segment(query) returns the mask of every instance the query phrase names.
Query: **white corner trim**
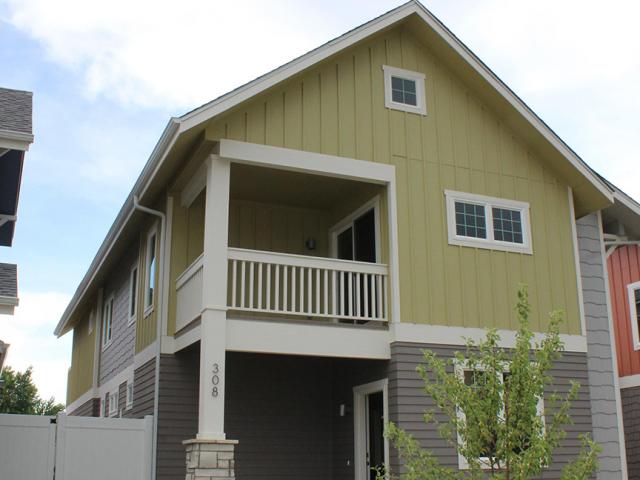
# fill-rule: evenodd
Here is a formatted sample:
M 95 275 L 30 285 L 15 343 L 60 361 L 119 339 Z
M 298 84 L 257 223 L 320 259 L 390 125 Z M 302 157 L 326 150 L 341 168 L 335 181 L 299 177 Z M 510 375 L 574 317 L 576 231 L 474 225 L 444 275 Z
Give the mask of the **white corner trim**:
M 640 386 L 640 374 L 634 374 L 636 375 L 623 376 L 619 378 L 619 388 L 622 389 L 638 387 Z
M 225 139 L 219 141 L 219 156 L 236 162 L 300 172 L 309 173 L 370 183 L 385 184 L 391 181 L 394 176 L 394 166 L 368 161 L 285 148 L 249 143 Z
M 477 342 L 486 338 L 487 330 L 480 328 L 458 327 L 419 324 L 402 322 L 390 326 L 391 342 L 408 342 L 428 344 L 448 345 L 465 346 L 465 339 L 472 339 Z M 560 338 L 564 345 L 564 351 L 587 353 L 587 340 L 585 336 L 577 335 L 561 334 Z M 499 344 L 501 348 L 515 348 L 517 331 L 509 330 L 498 330 L 501 340 Z M 533 339 L 538 342 L 544 338 L 544 334 L 536 332 Z
M 635 291 L 640 289 L 640 282 L 636 282 L 627 285 L 627 291 L 629 306 L 629 320 L 631 324 L 632 334 L 632 346 L 634 351 L 640 350 L 640 333 L 638 327 L 638 315 L 635 298 Z
M 530 203 L 513 200 L 455 191 L 445 189 L 448 239 L 448 244 L 453 245 L 504 251 L 518 253 L 533 254 L 532 245 L 530 213 Z M 455 205 L 457 201 L 483 206 L 485 213 L 485 221 L 486 239 L 458 235 L 456 229 L 456 220 Z M 513 242 L 499 241 L 494 238 L 493 217 L 493 207 L 520 211 L 521 217 L 523 244 Z
M 582 279 L 579 251 L 579 244 L 578 240 L 574 201 L 572 188 L 569 186 L 567 187 L 570 213 L 570 221 L 572 233 L 572 243 L 574 254 L 574 259 L 576 274 L 576 282 L 578 294 L 579 310 L 581 326 L 581 331 L 582 335 L 587 335 L 586 320 L 584 306 L 584 299 Z M 604 268 L 606 268 L 606 262 Z
M 426 74 L 386 65 L 383 65 L 384 81 L 385 107 L 391 109 L 422 115 L 427 115 L 426 103 L 425 84 Z M 395 102 L 392 97 L 392 77 L 414 81 L 416 89 L 415 93 L 416 97 L 416 106 L 403 103 Z

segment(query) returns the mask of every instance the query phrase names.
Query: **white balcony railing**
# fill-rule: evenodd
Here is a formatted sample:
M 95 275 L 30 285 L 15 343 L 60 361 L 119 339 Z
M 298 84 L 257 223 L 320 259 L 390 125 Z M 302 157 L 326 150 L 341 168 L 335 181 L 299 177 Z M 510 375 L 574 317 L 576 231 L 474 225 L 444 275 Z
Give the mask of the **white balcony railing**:
M 381 264 L 349 261 L 317 257 L 228 248 L 229 267 L 228 306 L 230 310 L 277 315 L 349 320 L 387 322 L 387 305 L 388 266 Z
M 202 282 L 203 268 L 203 256 L 201 255 L 176 279 L 176 332 L 189 325 L 194 320 L 200 316 L 202 309 L 203 286 Z

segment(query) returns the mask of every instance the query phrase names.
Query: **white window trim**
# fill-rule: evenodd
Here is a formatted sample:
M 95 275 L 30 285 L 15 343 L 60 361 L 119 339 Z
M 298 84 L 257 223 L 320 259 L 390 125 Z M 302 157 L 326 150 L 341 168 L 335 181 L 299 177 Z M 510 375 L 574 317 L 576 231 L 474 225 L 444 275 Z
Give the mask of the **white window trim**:
M 366 410 L 366 395 L 373 393 L 382 392 L 383 396 L 383 403 L 384 421 L 385 429 L 389 420 L 388 403 L 388 379 L 385 378 L 380 380 L 365 384 L 353 387 L 354 423 L 354 464 L 355 480 L 366 480 L 370 477 L 366 467 L 366 420 L 365 416 Z M 384 442 L 384 459 L 386 472 L 389 472 L 389 441 L 385 435 Z
M 119 393 L 117 389 L 115 392 L 110 392 L 108 393 L 109 403 L 108 415 L 109 417 L 113 417 L 117 416 L 118 412 L 119 397 Z
M 133 406 L 134 390 L 134 384 L 132 380 L 127 380 L 126 385 L 126 404 L 125 406 L 126 410 L 130 410 Z M 129 387 L 131 387 L 131 397 L 129 397 Z
M 627 285 L 629 306 L 630 318 L 633 340 L 632 338 L 634 352 L 640 350 L 640 333 L 638 327 L 637 311 L 636 307 L 635 298 L 634 292 L 640 288 L 640 282 L 635 282 Z
M 128 311 L 129 315 L 128 326 L 131 326 L 135 321 L 137 316 L 139 292 L 139 268 L 138 263 L 137 259 L 135 263 L 131 268 L 130 272 L 129 287 L 129 298 Z M 133 285 L 134 281 L 134 271 L 136 272 L 136 276 L 135 285 Z M 132 287 L 135 287 L 135 290 L 132 296 Z M 132 307 L 134 307 L 134 312 L 135 313 L 131 314 Z
M 528 254 L 533 254 L 532 246 L 530 220 L 530 207 L 529 203 L 469 193 L 445 190 L 448 231 L 448 241 L 450 245 L 463 246 Z M 455 201 L 459 201 L 484 206 L 487 238 L 485 239 L 458 235 L 456 231 Z M 492 207 L 502 208 L 520 211 L 521 216 L 523 244 L 495 240 L 494 235 Z
M 425 74 L 386 65 L 383 65 L 384 77 L 385 105 L 386 108 L 424 115 L 427 114 L 426 106 L 425 85 Z M 392 101 L 392 87 L 391 77 L 393 76 L 414 81 L 416 85 L 416 106 L 409 105 Z
M 381 246 L 380 223 L 380 195 L 377 195 L 339 221 L 329 229 L 330 241 L 330 254 L 332 258 L 337 258 L 337 236 L 352 225 L 354 221 L 369 210 L 373 208 L 374 212 L 375 233 L 376 263 L 381 263 Z
M 113 318 L 114 314 L 113 310 L 114 306 L 114 296 L 111 294 L 103 304 L 102 310 L 101 335 L 101 346 L 103 351 L 107 349 L 112 343 L 113 339 Z M 106 331 L 107 333 L 105 314 L 108 305 L 109 306 L 110 314 L 109 324 L 110 336 L 107 340 L 106 338 Z
M 150 281 L 150 274 L 149 276 L 150 265 L 149 258 L 150 250 L 149 246 L 153 237 L 155 236 L 155 246 L 154 251 L 156 266 L 156 274 L 158 270 L 158 247 L 157 226 L 155 226 L 147 233 L 145 248 L 145 262 L 143 302 L 144 308 L 144 316 L 145 318 L 153 312 L 156 298 L 157 284 L 154 284 L 154 289 L 150 304 L 147 304 L 148 292 Z
M 472 371 L 468 366 L 468 361 L 458 362 L 457 360 L 454 365 L 454 370 L 459 379 L 464 380 L 464 371 Z M 544 414 L 544 397 L 538 398 L 537 409 L 538 416 L 542 419 L 543 425 L 547 424 Z M 458 452 L 458 465 L 460 470 L 469 470 L 469 465 L 467 459 Z M 480 457 L 481 467 L 484 469 L 491 469 L 487 457 Z M 458 418 L 464 420 L 466 415 L 457 407 L 457 412 Z M 503 374 L 509 372 L 509 366 L 504 364 Z M 457 433 L 457 441 L 459 445 L 463 441 Z M 480 366 L 476 366 L 476 371 L 483 371 Z M 500 375 L 500 382 L 504 381 L 503 375 Z

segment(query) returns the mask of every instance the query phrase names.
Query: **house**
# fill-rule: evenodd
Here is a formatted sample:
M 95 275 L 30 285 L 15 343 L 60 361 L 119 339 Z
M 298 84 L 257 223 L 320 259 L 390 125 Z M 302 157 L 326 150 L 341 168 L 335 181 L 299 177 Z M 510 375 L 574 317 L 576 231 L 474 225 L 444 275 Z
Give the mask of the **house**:
M 615 335 L 615 351 L 617 362 L 624 426 L 626 453 L 628 460 L 628 478 L 638 478 L 640 474 L 640 462 L 638 455 L 640 447 L 640 315 L 640 205 L 632 198 L 612 185 L 614 192 L 614 204 L 605 209 L 602 216 L 610 297 L 611 316 Z
M 23 164 L 25 154 L 33 140 L 32 129 L 32 92 L 0 88 L 0 246 L 10 247 L 13 241 Z M 17 268 L 16 264 L 0 263 L 0 314 L 13 314 L 15 308 L 18 304 L 17 281 Z
M 154 414 L 154 470 L 158 479 L 181 479 L 186 477 L 368 479 L 371 466 L 385 464 L 397 471 L 401 463 L 382 435 L 383 420 L 393 420 L 436 452 L 442 464 L 464 468 L 462 459 L 421 422 L 423 411 L 430 406 L 415 370 L 426 347 L 448 357 L 464 345 L 463 337 L 482 338 L 486 326 L 500 329 L 504 347 L 514 346 L 514 305 L 519 284 L 528 284 L 535 315 L 534 330 L 544 332 L 547 313 L 561 307 L 567 314 L 561 331 L 566 351 L 553 372 L 558 392 L 567 392 L 571 378 L 583 386 L 571 412 L 575 423 L 545 478 L 557 478 L 564 463 L 579 451 L 578 435 L 590 432 L 604 448 L 598 479 L 626 479 L 619 397 L 611 336 L 601 222 L 602 211 L 615 203 L 612 190 L 455 36 L 418 2 L 411 1 L 247 84 L 180 117 L 171 119 L 55 330 L 57 336 L 73 332 L 73 350 L 68 382 L 67 412 L 76 415 L 139 417 Z

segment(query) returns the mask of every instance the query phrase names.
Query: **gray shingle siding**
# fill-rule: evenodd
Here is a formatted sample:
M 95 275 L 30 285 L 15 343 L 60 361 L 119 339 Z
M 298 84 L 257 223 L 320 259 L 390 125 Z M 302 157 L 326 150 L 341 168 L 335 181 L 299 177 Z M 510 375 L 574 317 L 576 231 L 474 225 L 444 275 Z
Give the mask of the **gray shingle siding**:
M 455 351 L 463 350 L 458 346 L 429 345 L 401 342 L 391 344 L 391 359 L 389 371 L 389 418 L 410 433 L 424 446 L 436 454 L 441 464 L 455 468 L 458 464 L 458 458 L 455 449 L 439 437 L 436 428 L 432 426 L 427 428 L 423 420 L 423 412 L 434 407 L 432 399 L 423 393 L 423 383 L 416 371 L 416 367 L 422 362 L 422 349 L 427 348 L 435 352 L 442 358 L 452 357 Z M 589 398 L 589 381 L 586 355 L 579 353 L 565 353 L 560 361 L 556 363 L 551 373 L 554 378 L 554 386 L 549 395 L 554 391 L 561 394 L 569 391 L 571 380 L 577 380 L 582 385 L 577 400 L 573 402 L 570 413 L 575 425 L 566 427 L 567 437 L 558 450 L 551 467 L 544 472 L 544 479 L 558 479 L 564 465 L 578 454 L 580 447 L 579 435 L 592 431 L 591 410 Z M 397 474 L 401 471 L 399 459 L 395 450 L 391 449 L 390 461 L 392 470 Z M 442 414 L 435 415 L 439 421 L 446 422 L 448 418 Z
M 0 263 L 0 296 L 9 297 L 13 298 L 17 297 L 17 265 L 14 264 Z
M 135 348 L 135 323 L 129 325 L 129 300 L 130 276 L 131 268 L 137 260 L 138 250 L 137 245 L 130 247 L 128 251 L 122 258 L 110 279 L 105 283 L 103 301 L 107 301 L 113 295 L 114 300 L 112 322 L 112 343 L 100 353 L 99 381 L 100 385 L 108 381 L 124 369 L 133 363 Z M 102 321 L 102 316 L 100 316 L 100 324 Z
M 600 458 L 600 468 L 597 476 L 598 480 L 623 479 L 620 442 L 620 433 L 618 427 L 618 409 L 615 382 L 615 367 L 612 352 L 610 325 L 608 314 L 607 293 L 601 243 L 601 233 L 597 215 L 593 214 L 577 220 L 577 230 L 580 266 L 587 333 L 589 378 L 594 440 L 604 448 Z
M 32 132 L 32 93 L 25 91 L 15 90 L 4 88 L 0 88 L 0 130 L 6 130 L 31 134 Z
M 636 479 L 640 478 L 640 386 L 636 387 L 621 389 L 621 394 L 623 414 L 628 473 L 628 479 Z

